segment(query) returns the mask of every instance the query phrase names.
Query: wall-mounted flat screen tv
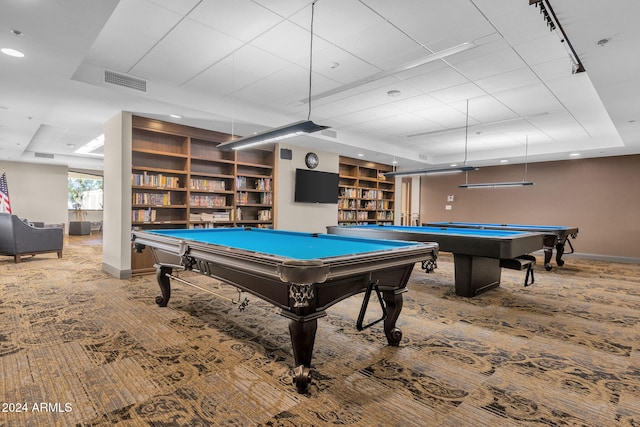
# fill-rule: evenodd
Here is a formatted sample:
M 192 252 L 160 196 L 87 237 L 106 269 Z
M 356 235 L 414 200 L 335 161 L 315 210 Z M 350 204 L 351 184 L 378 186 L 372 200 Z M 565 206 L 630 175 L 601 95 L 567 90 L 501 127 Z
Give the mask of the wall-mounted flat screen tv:
M 308 203 L 337 203 L 339 192 L 339 174 L 335 173 L 302 169 L 296 169 L 295 184 L 295 190 L 294 201 Z

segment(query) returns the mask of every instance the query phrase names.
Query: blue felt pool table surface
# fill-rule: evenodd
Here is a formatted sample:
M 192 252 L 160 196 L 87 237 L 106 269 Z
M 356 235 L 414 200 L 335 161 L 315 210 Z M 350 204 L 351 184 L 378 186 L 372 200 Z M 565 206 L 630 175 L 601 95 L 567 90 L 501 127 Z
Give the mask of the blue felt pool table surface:
M 513 224 L 495 223 L 455 222 L 448 222 L 444 221 L 442 222 L 431 222 L 427 223 L 427 226 L 440 227 L 482 227 L 501 228 L 515 230 L 527 230 L 532 232 L 561 231 L 572 229 L 576 227 L 561 226 L 543 225 Z
M 382 226 L 378 225 L 358 225 L 357 228 L 377 230 L 388 230 L 428 234 L 432 233 L 434 234 L 449 235 L 472 236 L 492 238 L 511 238 L 527 234 L 527 232 L 521 231 L 487 229 L 461 228 L 449 228 L 425 226 L 400 226 L 386 225 Z
M 305 260 L 326 258 L 387 250 L 418 245 L 414 242 L 372 239 L 287 231 L 253 228 L 216 228 L 214 229 L 183 229 L 149 230 L 150 233 L 192 241 L 261 253 L 286 258 Z

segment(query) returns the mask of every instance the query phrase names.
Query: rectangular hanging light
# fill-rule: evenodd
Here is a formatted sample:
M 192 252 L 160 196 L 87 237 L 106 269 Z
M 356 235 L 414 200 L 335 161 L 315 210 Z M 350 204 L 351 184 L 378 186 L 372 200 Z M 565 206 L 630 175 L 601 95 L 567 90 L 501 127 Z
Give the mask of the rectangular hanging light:
M 288 125 L 273 129 L 260 133 L 240 138 L 218 145 L 217 148 L 223 150 L 238 150 L 264 144 L 272 143 L 304 134 L 312 133 L 318 131 L 329 128 L 329 126 L 318 125 L 309 120 L 304 121 L 299 121 Z
M 516 182 L 507 182 L 485 183 L 470 183 L 459 185 L 459 188 L 500 188 L 509 187 L 526 186 L 530 186 L 535 184 L 529 181 L 518 181 Z
M 421 169 L 402 171 L 397 171 L 384 173 L 385 177 L 408 176 L 436 175 L 452 174 L 476 170 L 476 168 L 472 166 L 463 166 L 459 167 L 455 167 L 434 169 Z

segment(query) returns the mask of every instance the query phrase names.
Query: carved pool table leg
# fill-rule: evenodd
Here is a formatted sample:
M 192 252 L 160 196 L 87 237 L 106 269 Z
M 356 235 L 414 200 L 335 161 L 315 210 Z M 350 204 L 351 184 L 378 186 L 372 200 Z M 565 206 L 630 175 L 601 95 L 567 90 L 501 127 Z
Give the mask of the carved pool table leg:
M 166 307 L 170 298 L 171 294 L 171 290 L 170 279 L 169 275 L 172 273 L 172 268 L 165 266 L 161 266 L 157 268 L 156 275 L 157 281 L 161 291 L 162 295 L 156 297 L 155 301 L 158 305 L 162 307 Z
M 303 393 L 306 389 L 311 380 L 310 371 L 311 361 L 317 328 L 317 319 L 312 319 L 307 321 L 295 320 L 292 319 L 289 324 L 290 337 L 291 337 L 295 363 L 294 376 L 293 380 L 296 386 L 298 392 Z
M 558 266 L 563 266 L 564 264 L 564 260 L 562 260 L 562 257 L 564 253 L 564 242 L 560 243 L 559 241 L 556 245 L 556 262 Z
M 402 338 L 402 331 L 396 327 L 396 322 L 402 309 L 403 303 L 403 299 L 402 294 L 408 289 L 403 289 L 387 291 L 382 291 L 382 295 L 387 309 L 387 316 L 384 322 L 384 331 L 388 341 L 389 345 L 398 346 Z

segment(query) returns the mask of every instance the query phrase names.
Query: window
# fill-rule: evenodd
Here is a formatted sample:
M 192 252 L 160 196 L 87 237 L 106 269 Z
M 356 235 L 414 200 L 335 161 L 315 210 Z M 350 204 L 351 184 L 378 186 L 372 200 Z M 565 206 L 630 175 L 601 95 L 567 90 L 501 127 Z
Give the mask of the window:
M 68 180 L 68 210 L 103 210 L 103 178 L 99 176 L 70 172 Z

